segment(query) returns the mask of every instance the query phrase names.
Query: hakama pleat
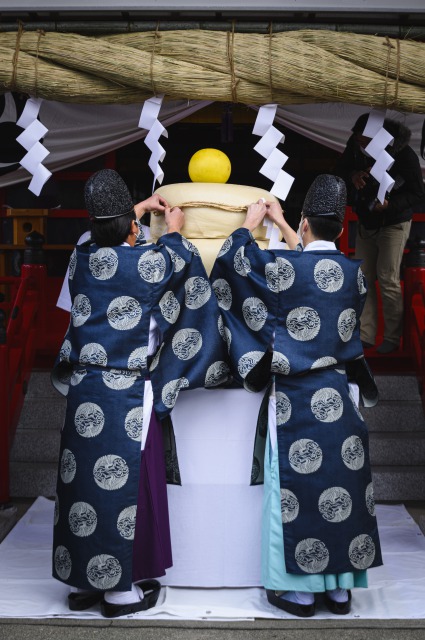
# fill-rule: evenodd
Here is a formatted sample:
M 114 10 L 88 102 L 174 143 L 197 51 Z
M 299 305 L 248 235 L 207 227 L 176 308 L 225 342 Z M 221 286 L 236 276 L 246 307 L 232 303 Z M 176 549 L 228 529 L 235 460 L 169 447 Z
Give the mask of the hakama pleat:
M 135 534 L 133 550 L 133 582 L 140 580 L 162 576 L 172 564 L 171 542 L 168 509 L 165 462 L 161 426 L 153 410 L 152 410 L 147 438 L 145 447 L 141 454 L 140 479 L 138 495 Z

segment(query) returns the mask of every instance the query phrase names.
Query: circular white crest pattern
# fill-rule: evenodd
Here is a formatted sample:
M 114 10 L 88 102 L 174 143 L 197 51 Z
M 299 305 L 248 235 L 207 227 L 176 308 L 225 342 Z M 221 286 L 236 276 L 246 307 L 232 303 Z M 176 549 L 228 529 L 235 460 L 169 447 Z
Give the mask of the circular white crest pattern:
M 224 338 L 227 345 L 228 351 L 229 353 L 232 340 L 232 335 L 230 329 L 229 329 L 226 327 L 224 327 Z
M 164 257 L 160 252 L 149 250 L 139 258 L 138 265 L 138 272 L 142 279 L 151 283 L 156 283 L 163 280 L 166 270 L 166 262 Z
M 124 390 L 130 388 L 136 381 L 138 377 L 137 372 L 126 370 L 111 369 L 102 373 L 102 378 L 105 385 L 109 388 L 115 390 Z
M 349 308 L 341 312 L 338 319 L 338 332 L 340 337 L 343 342 L 348 342 L 352 338 L 353 332 L 356 326 L 356 314 L 354 309 Z
M 297 307 L 288 313 L 286 324 L 290 336 L 296 340 L 301 341 L 306 341 L 314 339 L 319 332 L 321 324 L 319 315 L 315 310 L 309 307 Z
M 375 546 L 371 537 L 366 534 L 361 534 L 354 538 L 350 544 L 349 549 L 349 558 L 353 566 L 357 569 L 364 570 L 370 567 L 374 560 L 375 556 Z
M 365 498 L 367 509 L 371 516 L 375 516 L 375 502 L 374 495 L 373 484 L 371 481 L 367 486 L 365 494 Z
M 344 278 L 344 273 L 342 268 L 336 261 L 329 259 L 322 259 L 317 262 L 314 268 L 314 279 L 319 289 L 325 292 L 333 293 L 339 290 L 343 286 Z
M 242 303 L 242 312 L 247 326 L 254 331 L 259 331 L 264 325 L 266 321 L 268 313 L 266 305 L 258 297 L 249 297 Z
M 321 448 L 316 442 L 310 439 L 299 439 L 290 446 L 288 458 L 291 466 L 296 472 L 303 474 L 313 473 L 319 469 L 322 463 L 323 455 Z
M 262 351 L 250 351 L 245 354 L 239 359 L 238 364 L 238 371 L 241 377 L 245 378 L 246 376 L 254 367 L 260 360 L 264 354 Z
M 337 360 L 334 358 L 329 356 L 325 356 L 320 358 L 313 362 L 312 366 L 311 364 L 311 369 L 322 368 L 324 368 L 337 364 Z
M 55 550 L 54 559 L 55 570 L 58 576 L 63 580 L 67 580 L 69 577 L 72 569 L 72 565 L 71 556 L 67 548 L 63 545 L 59 545 Z
M 228 282 L 224 278 L 220 278 L 215 280 L 212 284 L 212 288 L 217 299 L 218 305 L 221 308 L 225 310 L 229 310 L 232 304 L 232 294 L 230 286 Z
M 147 365 L 148 347 L 139 347 L 132 351 L 128 359 L 128 368 L 133 370 L 138 369 L 146 369 Z
M 88 343 L 82 347 L 80 354 L 79 361 L 84 364 L 89 364 L 102 366 L 106 366 L 107 362 L 107 355 L 105 350 L 103 346 L 97 343 Z
M 185 303 L 187 308 L 196 310 L 202 307 L 211 297 L 211 287 L 209 282 L 207 279 L 200 276 L 196 276 L 188 279 L 185 283 Z
M 277 351 L 273 351 L 272 361 L 271 366 L 271 372 L 286 375 L 290 374 L 290 365 L 289 361 L 285 355 Z
M 281 515 L 282 523 L 286 524 L 295 520 L 299 513 L 299 502 L 297 498 L 294 493 L 287 489 L 280 488 L 281 500 Z
M 237 251 L 234 256 L 234 268 L 237 273 L 242 276 L 246 277 L 251 270 L 250 260 L 245 256 L 244 249 L 242 245 Z
M 137 505 L 133 505 L 128 507 L 127 507 L 121 511 L 118 517 L 117 524 L 117 528 L 120 534 L 124 539 L 129 540 L 134 540 L 136 521 Z
M 343 402 L 339 393 L 333 388 L 321 388 L 313 394 L 311 401 L 311 409 L 313 414 L 319 421 L 328 423 L 336 421 L 342 416 L 343 410 Z
M 125 429 L 128 435 L 132 440 L 137 441 L 141 441 L 143 426 L 143 407 L 135 407 L 128 412 L 125 419 Z
M 365 457 L 363 445 L 361 440 L 357 435 L 353 435 L 344 440 L 341 451 L 342 460 L 347 467 L 352 470 L 360 470 L 364 465 Z
M 292 406 L 290 401 L 287 395 L 280 391 L 276 391 L 276 417 L 277 425 L 279 426 L 286 423 L 290 419 L 292 411 Z
M 169 408 L 173 407 L 177 398 L 179 392 L 181 388 L 185 388 L 189 387 L 189 382 L 186 377 L 181 377 L 181 378 L 173 380 L 164 385 L 162 392 L 162 401 L 165 406 Z
M 93 277 L 99 280 L 105 280 L 109 279 L 115 275 L 118 265 L 118 256 L 114 249 L 107 247 L 103 247 L 98 249 L 95 253 L 91 254 L 89 258 L 89 268 Z
M 88 563 L 86 572 L 88 581 L 95 588 L 103 591 L 113 589 L 113 587 L 117 585 L 122 575 L 122 569 L 119 560 L 111 555 L 105 554 L 101 554 L 93 557 Z
M 100 406 L 91 402 L 86 402 L 79 405 L 76 411 L 74 421 L 77 433 L 82 436 L 88 438 L 97 436 L 102 430 L 104 426 L 104 420 L 105 420 L 103 412 Z
M 77 369 L 79 370 L 74 370 L 71 376 L 70 381 L 71 386 L 77 386 L 84 378 L 87 374 L 87 370 L 85 369 Z
M 225 381 L 229 378 L 230 374 L 230 370 L 228 365 L 223 361 L 217 361 L 208 367 L 205 379 L 205 387 L 213 387 L 218 385 Z
M 178 318 L 180 311 L 180 304 L 172 291 L 167 291 L 162 297 L 159 303 L 160 310 L 163 316 L 170 324 L 174 324 Z
M 62 481 L 66 484 L 70 483 L 74 479 L 77 467 L 76 463 L 76 459 L 73 453 L 68 449 L 64 449 L 62 454 L 60 468 L 60 474 Z
M 93 471 L 93 476 L 96 483 L 100 488 L 107 490 L 116 490 L 122 487 L 127 481 L 129 473 L 129 469 L 125 460 L 121 456 L 110 454 L 100 457 L 96 462 Z
M 185 248 L 189 251 L 193 253 L 199 257 L 200 255 L 199 251 L 195 245 L 188 240 L 183 236 L 182 237 L 182 243 Z
M 352 508 L 352 500 L 350 494 L 342 487 L 331 487 L 323 491 L 320 496 L 318 505 L 320 513 L 325 520 L 332 523 L 338 523 L 344 521 L 350 516 Z
M 307 538 L 298 543 L 295 550 L 295 559 L 299 567 L 305 572 L 311 574 L 320 573 L 325 570 L 329 562 L 329 552 L 325 544 L 321 540 L 314 538 Z
M 70 257 L 69 264 L 68 273 L 68 277 L 71 281 L 72 280 L 75 274 L 76 267 L 77 263 L 77 256 L 76 249 L 74 249 Z
M 180 256 L 173 250 L 167 246 L 165 247 L 169 254 L 174 266 L 174 272 L 177 273 L 181 271 L 184 267 L 186 263 L 184 259 Z
M 71 351 L 72 349 L 70 341 L 67 338 L 63 343 L 60 350 L 60 360 L 69 362 Z
M 149 370 L 152 371 L 156 368 L 159 362 L 161 354 L 163 348 L 165 343 L 162 343 L 160 347 L 152 360 Z
M 193 328 L 186 328 L 188 329 L 183 329 L 176 332 L 172 339 L 172 349 L 177 358 L 185 361 L 194 357 L 202 347 L 202 336 L 200 332 Z
M 80 327 L 90 318 L 91 310 L 91 306 L 90 301 L 87 296 L 85 296 L 80 292 L 74 299 L 71 310 L 71 316 L 72 324 L 76 327 Z
M 360 267 L 359 266 L 358 270 L 357 279 L 358 289 L 360 294 L 362 295 L 367 293 L 366 283 L 364 275 Z
M 142 316 L 142 308 L 139 302 L 134 298 L 127 296 L 119 296 L 110 303 L 107 310 L 107 315 L 108 321 L 111 327 L 117 330 L 126 330 L 133 329 L 139 323 Z
M 295 278 L 295 270 L 291 263 L 287 260 L 281 257 L 276 257 L 275 262 L 269 263 L 265 266 L 265 273 L 267 285 L 268 288 L 275 293 L 284 291 L 288 289 L 293 285 Z
M 97 515 L 95 510 L 91 505 L 86 502 L 75 502 L 70 509 L 68 519 L 71 532 L 79 537 L 86 537 L 90 535 L 95 531 L 97 524 Z
M 221 337 L 225 340 L 224 323 L 222 316 L 220 315 L 218 318 L 217 324 L 219 333 Z
M 227 253 L 230 249 L 233 243 L 233 241 L 232 236 L 229 236 L 225 241 L 222 246 L 218 254 L 218 257 L 220 257 Z

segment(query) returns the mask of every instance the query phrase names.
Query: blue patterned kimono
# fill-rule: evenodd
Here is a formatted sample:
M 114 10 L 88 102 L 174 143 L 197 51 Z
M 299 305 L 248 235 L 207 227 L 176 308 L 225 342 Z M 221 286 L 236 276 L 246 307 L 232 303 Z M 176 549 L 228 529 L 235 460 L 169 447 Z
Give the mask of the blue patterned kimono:
M 263 569 L 267 588 L 281 589 L 320 590 L 293 581 L 289 587 L 284 575 L 303 576 L 354 573 L 382 564 L 369 461 L 368 433 L 362 417 L 350 395 L 343 363 L 363 356 L 359 333 L 359 322 L 366 291 L 359 262 L 347 258 L 337 250 L 311 251 L 260 250 L 247 229 L 238 229 L 224 243 L 211 274 L 211 281 L 224 319 L 223 336 L 226 341 L 235 378 L 248 389 L 259 390 L 274 376 L 278 462 L 277 470 L 280 481 L 281 521 L 280 544 L 285 547 L 281 565 Z M 276 533 L 268 530 L 274 523 L 264 522 L 265 537 L 276 539 Z M 264 562 L 273 562 L 273 554 L 266 552 Z M 255 468 L 257 473 L 263 462 L 257 459 Z M 344 585 L 337 583 L 327 588 Z
M 54 576 L 61 581 L 82 589 L 117 590 L 131 590 L 133 552 L 140 472 L 144 387 L 146 377 L 152 381 L 155 412 L 162 419 L 169 414 L 181 389 L 216 385 L 225 379 L 229 371 L 221 356 L 223 342 L 218 331 L 219 310 L 207 276 L 196 248 L 178 233 L 164 235 L 156 245 L 101 247 L 88 244 L 77 246 L 70 260 L 69 282 L 72 304 L 70 325 L 52 375 L 53 384 L 67 397 L 66 419 L 62 432 L 55 515 L 53 556 Z M 162 336 L 162 343 L 151 363 L 148 359 L 148 341 L 151 315 L 156 322 Z

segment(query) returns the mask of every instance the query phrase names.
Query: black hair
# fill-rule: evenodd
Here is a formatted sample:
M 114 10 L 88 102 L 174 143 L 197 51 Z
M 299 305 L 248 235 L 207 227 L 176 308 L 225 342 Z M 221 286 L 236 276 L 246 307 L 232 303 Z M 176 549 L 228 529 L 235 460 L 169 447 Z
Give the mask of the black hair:
M 103 247 L 114 246 L 118 246 L 125 242 L 128 236 L 130 235 L 132 222 L 137 219 L 134 210 L 125 215 L 114 218 L 102 218 L 92 219 L 90 222 L 90 229 L 92 241 L 99 246 Z
M 311 232 L 315 238 L 331 242 L 335 241 L 343 229 L 343 223 L 333 218 L 322 216 L 307 216 L 305 217 L 308 221 Z
M 351 130 L 354 133 L 358 133 L 363 134 L 363 132 L 367 123 L 370 114 L 367 112 L 368 113 L 364 113 L 360 116 L 358 118 L 353 126 Z

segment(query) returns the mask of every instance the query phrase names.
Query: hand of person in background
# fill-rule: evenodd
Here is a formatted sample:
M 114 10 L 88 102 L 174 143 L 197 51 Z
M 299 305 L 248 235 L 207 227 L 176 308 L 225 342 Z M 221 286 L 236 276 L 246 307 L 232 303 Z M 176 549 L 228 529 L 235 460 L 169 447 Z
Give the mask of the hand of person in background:
M 378 212 L 386 210 L 388 207 L 388 200 L 384 199 L 384 201 L 382 204 L 378 201 L 375 205 L 373 210 Z
M 366 184 L 366 181 L 369 177 L 369 171 L 359 170 L 353 172 L 350 177 L 353 184 L 357 190 L 364 188 Z

